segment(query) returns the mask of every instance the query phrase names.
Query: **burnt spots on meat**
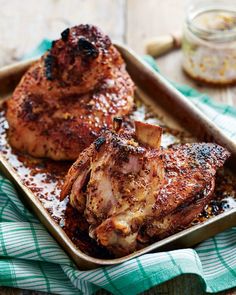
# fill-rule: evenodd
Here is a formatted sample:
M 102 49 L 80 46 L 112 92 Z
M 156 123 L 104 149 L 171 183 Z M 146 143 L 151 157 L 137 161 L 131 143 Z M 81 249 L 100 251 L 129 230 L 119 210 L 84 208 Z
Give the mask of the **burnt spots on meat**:
M 201 166 L 202 168 L 207 166 L 205 165 L 210 161 L 212 160 L 212 152 L 210 146 L 207 144 L 196 144 L 190 145 L 192 144 L 187 144 L 184 146 L 182 157 L 184 158 L 188 158 L 188 164 L 192 169 L 197 168 L 200 166 Z M 177 148 L 180 146 L 178 145 L 173 148 Z
M 45 136 L 49 136 L 50 134 L 49 130 L 47 129 L 43 129 L 41 133 L 40 134 L 40 135 Z M 46 149 L 46 146 L 45 147 Z
M 214 149 L 213 152 L 216 158 L 219 163 L 219 165 L 222 165 L 224 162 L 225 161 L 229 158 L 230 154 L 230 152 L 226 150 L 221 146 L 218 145 L 214 145 Z
M 212 150 L 210 146 L 208 145 L 198 145 L 200 146 L 196 146 L 195 151 L 196 149 L 196 158 L 199 163 L 199 164 L 203 164 L 204 165 L 207 160 L 208 162 L 211 157 L 212 151 Z
M 122 127 L 123 119 L 122 117 L 114 117 L 113 120 L 113 127 L 114 131 L 118 132 L 121 128 Z
M 34 121 L 38 118 L 37 117 L 33 112 L 33 102 L 31 100 L 25 99 L 22 104 L 21 106 L 21 110 L 20 114 L 25 120 L 30 121 Z
M 222 210 L 220 207 L 220 202 L 219 202 L 215 200 L 212 200 L 210 204 L 212 209 L 212 213 L 213 215 L 217 215 L 219 213 L 220 209 Z
M 82 34 L 88 36 L 92 35 L 91 34 L 91 33 L 93 26 L 92 26 L 88 24 L 82 24 L 76 27 L 75 28 L 77 34 Z
M 41 104 L 41 96 L 27 96 L 23 101 L 21 105 L 21 111 L 19 112 L 19 116 L 23 117 L 25 121 L 36 121 L 39 117 L 43 110 L 46 106 Z
M 197 144 L 199 145 L 194 145 L 194 155 L 196 160 L 199 165 L 204 166 L 208 163 L 217 164 L 215 165 L 220 165 L 228 158 L 229 154 L 224 148 L 218 145 L 214 144 Z
M 45 69 L 45 75 L 47 79 L 47 80 L 51 80 L 51 82 L 54 78 L 54 75 L 53 74 L 55 71 L 56 62 L 56 58 L 50 54 L 49 54 L 45 57 L 44 61 Z
M 110 38 L 106 35 L 104 39 L 104 43 L 105 47 L 104 45 L 105 49 L 107 49 L 111 46 L 111 42 Z
M 61 37 L 64 42 L 66 42 L 68 40 L 70 29 L 68 28 L 66 29 L 61 33 Z
M 107 50 L 111 45 L 111 41 L 109 37 L 106 35 L 105 35 L 95 26 L 90 25 L 86 24 L 87 25 L 81 25 L 77 27 L 76 28 L 76 35 L 85 37 L 99 46 L 99 48 Z
M 106 141 L 107 140 L 103 137 L 100 137 L 96 139 L 94 143 L 96 151 L 99 151 L 101 147 Z
M 53 48 L 55 46 L 56 42 L 54 39 L 51 43 L 51 48 Z
M 118 165 L 122 165 L 120 164 L 124 162 L 128 163 L 129 161 L 129 157 L 130 155 L 128 151 L 127 150 L 119 149 L 117 156 L 115 160 L 115 164 Z
M 38 80 L 39 76 L 39 67 L 36 67 L 31 73 L 32 76 L 34 80 Z
M 94 59 L 98 57 L 99 53 L 99 52 L 95 45 L 94 45 L 89 41 L 84 38 L 79 38 L 78 43 L 78 48 L 79 52 L 85 57 L 88 58 L 92 58 Z
M 128 144 L 119 138 L 114 136 L 112 138 L 112 146 L 117 149 L 117 155 L 116 164 L 119 165 L 119 163 L 126 162 L 128 163 L 131 155 L 135 155 L 139 156 L 143 154 L 145 151 L 145 149 L 141 147 L 138 146 L 138 147 Z

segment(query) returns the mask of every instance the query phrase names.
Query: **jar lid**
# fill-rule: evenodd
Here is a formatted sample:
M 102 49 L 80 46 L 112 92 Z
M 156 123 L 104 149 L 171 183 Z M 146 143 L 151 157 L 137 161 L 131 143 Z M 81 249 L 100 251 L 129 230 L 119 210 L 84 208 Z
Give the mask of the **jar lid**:
M 205 0 L 205 2 L 199 1 L 192 2 L 192 5 L 188 8 L 188 12 L 186 22 L 189 28 L 192 33 L 200 38 L 208 41 L 219 42 L 224 42 L 229 41 L 236 40 L 236 6 L 222 6 L 222 1 L 213 1 L 215 2 Z

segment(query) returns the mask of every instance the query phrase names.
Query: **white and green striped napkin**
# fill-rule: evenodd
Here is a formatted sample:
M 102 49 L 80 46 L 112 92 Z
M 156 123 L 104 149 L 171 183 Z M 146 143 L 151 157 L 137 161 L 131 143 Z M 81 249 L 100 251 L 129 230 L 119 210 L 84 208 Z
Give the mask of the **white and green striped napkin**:
M 182 274 L 196 274 L 200 279 L 203 288 L 208 292 L 216 292 L 228 289 L 236 286 L 236 227 L 226 231 L 202 243 L 196 249 L 185 249 L 167 252 L 147 254 L 119 265 L 111 267 L 105 267 L 89 271 L 79 271 L 73 264 L 64 252 L 34 216 L 24 207 L 10 181 L 0 176 L 0 286 L 10 286 L 25 289 L 29 289 L 65 295 L 92 294 L 102 287 L 114 294 L 134 295 Z
M 0 175 L 0 286 L 10 286 L 25 289 L 36 290 L 65 295 L 92 294 L 102 287 L 114 294 L 125 295 L 137 294 L 156 285 L 183 274 L 194 274 L 198 276 L 204 290 L 212 293 L 236 287 L 236 226 L 200 244 L 194 249 L 185 249 L 167 252 L 147 254 L 116 266 L 105 267 L 89 271 L 79 271 L 64 252 L 34 216 L 24 207 L 10 181 Z M 180 91 L 186 95 L 204 112 L 229 135 L 235 138 L 236 132 L 236 112 L 235 108 L 214 103 L 210 98 L 186 86 L 175 85 Z M 149 58 L 149 64 L 154 63 Z

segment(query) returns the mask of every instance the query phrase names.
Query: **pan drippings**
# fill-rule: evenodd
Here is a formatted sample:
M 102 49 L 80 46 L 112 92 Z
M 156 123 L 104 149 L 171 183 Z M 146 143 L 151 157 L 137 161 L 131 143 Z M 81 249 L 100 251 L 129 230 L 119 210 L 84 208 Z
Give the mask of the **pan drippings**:
M 88 225 L 84 218 L 80 216 L 75 209 L 68 204 L 68 197 L 62 202 L 59 201 L 59 195 L 64 177 L 72 163 L 68 161 L 56 161 L 45 159 L 34 158 L 15 151 L 10 147 L 7 141 L 7 135 L 8 125 L 5 118 L 5 111 L 3 106 L 0 112 L 0 127 L 1 139 L 0 146 L 1 152 L 11 165 L 20 177 L 22 181 L 35 195 L 39 199 L 43 206 L 50 214 L 56 223 L 58 223 L 65 231 L 74 244 L 84 252 L 94 257 L 103 258 L 111 258 L 105 249 L 98 246 L 88 235 Z M 221 213 L 236 207 L 236 178 L 229 173 L 226 169 L 221 169 L 216 176 L 216 187 L 213 199 L 205 208 L 201 214 L 194 220 L 193 224 L 197 224 Z M 161 125 L 163 129 L 162 145 L 166 147 L 179 143 L 194 142 L 193 138 L 183 132 L 171 129 L 164 125 L 162 119 L 154 115 L 148 108 L 139 102 L 131 117 L 142 121 Z M 128 119 L 126 124 L 132 128 L 132 125 Z

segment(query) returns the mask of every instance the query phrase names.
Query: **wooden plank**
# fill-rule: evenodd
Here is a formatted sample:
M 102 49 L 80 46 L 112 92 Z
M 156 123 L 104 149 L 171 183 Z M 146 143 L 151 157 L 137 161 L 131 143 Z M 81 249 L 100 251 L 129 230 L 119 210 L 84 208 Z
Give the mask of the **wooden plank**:
M 87 23 L 95 24 L 102 28 L 111 38 L 120 41 L 124 41 L 124 36 L 125 18 L 123 17 L 125 0 L 118 0 L 114 1 L 106 0 L 102 0 L 98 1 L 94 0 L 74 0 L 66 1 L 60 0 L 56 1 L 50 0 L 43 0 L 39 1 L 35 0 L 13 0 L 9 1 L 1 1 L 0 18 L 0 29 L 1 33 L 0 48 L 0 67 L 20 58 L 26 53 L 31 51 L 40 43 L 43 38 L 58 38 L 61 31 L 68 27 L 76 24 Z
M 145 43 L 151 38 L 159 35 L 172 33 L 177 31 L 178 32 L 182 30 L 184 19 L 184 0 L 168 0 L 162 1 L 150 0 L 146 1 L 138 0 L 129 0 L 127 3 L 127 38 L 126 38 L 128 45 L 141 54 L 145 53 Z M 206 86 L 201 83 L 196 82 L 185 75 L 182 70 L 182 54 L 180 50 L 173 51 L 157 59 L 158 64 L 162 74 L 173 81 L 189 85 L 199 90 L 199 91 L 207 93 L 215 99 L 215 100 L 226 103 L 230 105 L 236 105 L 236 87 L 224 87 Z
M 184 17 L 184 0 L 163 0 L 165 1 L 149 0 L 145 1 L 141 0 L 127 0 L 127 18 L 126 22 L 127 36 L 127 42 L 137 53 L 144 54 L 145 43 L 147 40 L 160 34 L 165 34 L 181 30 Z
M 194 88 L 203 93 L 206 93 L 217 101 L 231 105 L 236 105 L 236 87 L 228 86 L 230 87 L 220 87 L 205 85 L 203 83 L 197 82 L 192 79 L 185 74 L 182 69 L 182 54 L 181 50 L 176 50 L 156 59 L 162 74 L 166 77 L 171 80 L 179 83 L 188 85 Z

